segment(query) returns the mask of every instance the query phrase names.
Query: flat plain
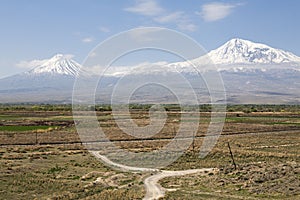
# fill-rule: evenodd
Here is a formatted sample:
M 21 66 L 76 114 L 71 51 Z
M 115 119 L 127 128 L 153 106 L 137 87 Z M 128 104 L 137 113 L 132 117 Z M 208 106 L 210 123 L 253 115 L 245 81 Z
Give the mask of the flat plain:
M 175 162 L 163 169 L 168 170 L 180 170 L 206 168 L 217 168 L 216 172 L 198 173 L 176 177 L 170 177 L 159 180 L 159 184 L 167 190 L 163 199 L 300 199 L 300 113 L 298 107 L 282 106 L 274 106 L 268 109 L 252 106 L 232 106 L 227 112 L 223 131 L 217 143 L 210 153 L 204 158 L 200 158 L 198 153 L 210 121 L 211 112 L 203 110 L 199 113 L 191 112 L 190 118 L 186 118 L 187 122 L 194 123 L 196 114 L 200 114 L 199 128 L 192 144 L 186 152 Z M 142 199 L 145 195 L 144 180 L 152 174 L 149 172 L 127 172 L 115 170 L 104 164 L 91 155 L 82 143 L 77 133 L 70 108 L 66 106 L 37 106 L 2 106 L 0 111 L 0 199 Z M 168 109 L 168 116 L 166 124 L 160 132 L 146 140 L 135 138 L 126 134 L 117 126 L 110 110 L 97 110 L 97 117 L 100 125 L 109 139 L 121 148 L 136 152 L 157 150 L 161 148 L 172 140 L 182 122 L 180 118 L 181 112 L 177 110 Z M 132 109 L 131 117 L 138 126 L 145 126 L 151 123 L 147 109 Z M 236 167 L 235 167 L 227 145 L 230 144 Z

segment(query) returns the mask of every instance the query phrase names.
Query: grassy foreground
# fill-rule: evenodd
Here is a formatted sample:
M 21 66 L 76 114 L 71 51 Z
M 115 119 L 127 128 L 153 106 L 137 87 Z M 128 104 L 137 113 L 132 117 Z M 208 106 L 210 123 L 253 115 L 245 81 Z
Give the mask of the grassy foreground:
M 165 169 L 176 170 L 209 167 L 219 168 L 217 172 L 204 175 L 196 174 L 179 177 L 173 177 L 162 179 L 159 183 L 168 190 L 164 199 L 300 199 L 300 114 L 298 110 L 284 111 L 285 107 L 280 107 L 281 112 L 239 112 L 233 111 L 228 113 L 222 135 L 213 150 L 204 159 L 200 159 L 197 154 L 203 141 L 202 137 L 209 122 L 209 113 L 203 113 L 198 133 L 193 146 L 178 160 Z M 145 194 L 143 180 L 150 174 L 144 173 L 132 173 L 113 170 L 100 162 L 90 154 L 81 144 L 72 120 L 71 112 L 66 108 L 60 106 L 58 111 L 52 106 L 50 110 L 29 110 L 3 109 L 0 114 L 0 199 L 142 199 Z M 168 122 L 165 128 L 151 140 L 132 141 L 129 137 L 123 135 L 114 123 L 109 111 L 105 110 L 98 113 L 100 124 L 112 140 L 122 140 L 121 147 L 130 149 L 134 151 L 147 151 L 156 149 L 166 144 L 173 135 L 176 128 L 178 113 L 174 111 L 170 112 Z M 147 115 L 143 112 L 138 111 L 131 114 L 137 124 L 144 125 L 148 123 Z M 237 168 L 234 168 L 228 148 L 229 141 Z M 189 121 L 194 121 L 192 117 Z

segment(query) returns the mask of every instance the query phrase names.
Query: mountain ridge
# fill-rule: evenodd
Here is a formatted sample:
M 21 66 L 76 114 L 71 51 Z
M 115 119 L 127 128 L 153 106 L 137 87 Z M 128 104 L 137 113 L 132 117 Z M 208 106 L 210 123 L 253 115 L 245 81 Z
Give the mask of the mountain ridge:
M 147 63 L 148 67 L 144 64 L 140 64 L 135 66 L 113 66 L 106 72 L 108 76 L 123 76 L 131 73 L 136 74 L 148 73 L 152 71 L 159 72 L 184 72 L 191 73 L 195 71 L 192 67 L 191 63 L 196 66 L 198 71 L 214 69 L 211 65 L 215 65 L 219 71 L 222 70 L 244 70 L 254 68 L 261 68 L 263 70 L 273 67 L 280 67 L 284 68 L 287 67 L 300 70 L 300 57 L 297 56 L 290 52 L 274 48 L 264 44 L 252 42 L 251 41 L 238 38 L 234 38 L 221 45 L 219 48 L 209 51 L 206 55 L 187 61 L 168 63 L 164 61 L 155 63 Z M 67 56 L 61 54 L 57 54 L 40 65 L 24 73 L 26 75 L 32 75 L 36 76 L 41 75 L 63 75 L 70 76 L 75 78 L 79 73 L 83 74 L 84 73 L 81 65 Z
M 288 52 L 270 47 L 266 45 L 235 38 L 227 42 L 218 48 L 201 57 L 188 61 L 172 63 L 162 62 L 152 63 L 148 63 L 132 66 L 112 66 L 107 69 L 98 86 L 102 90 L 97 93 L 97 98 L 104 102 L 110 102 L 112 91 L 115 86 L 121 86 L 123 92 L 129 89 L 134 82 L 139 82 L 143 83 L 147 80 L 151 82 L 162 80 L 168 81 L 176 88 L 180 89 L 186 95 L 188 101 L 190 94 L 185 93 L 187 88 L 182 87 L 182 84 L 172 79 L 176 72 L 182 73 L 187 80 L 192 83 L 192 86 L 198 94 L 200 99 L 206 103 L 206 86 L 198 72 L 205 74 L 211 70 L 218 70 L 222 76 L 227 93 L 229 103 L 299 103 L 300 95 L 298 89 L 300 85 L 300 57 Z M 32 102 L 33 99 L 38 102 L 72 102 L 72 94 L 74 82 L 77 77 L 83 77 L 84 88 L 82 94 L 88 92 L 91 86 L 90 81 L 100 80 L 98 75 L 89 73 L 69 57 L 61 54 L 57 54 L 29 71 L 9 77 L 0 80 L 0 102 Z M 164 100 L 169 101 L 170 97 L 163 92 L 153 94 L 153 89 L 139 94 L 135 97 L 152 97 L 159 101 Z M 118 81 L 124 77 L 124 84 L 118 85 Z M 210 60 L 214 59 L 215 64 Z M 254 60 L 253 56 L 257 56 Z M 124 99 L 120 96 L 120 100 Z

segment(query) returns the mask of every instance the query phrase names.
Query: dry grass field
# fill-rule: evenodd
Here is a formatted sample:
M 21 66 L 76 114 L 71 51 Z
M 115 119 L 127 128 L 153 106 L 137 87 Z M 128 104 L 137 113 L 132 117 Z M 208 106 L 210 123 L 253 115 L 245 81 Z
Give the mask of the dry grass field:
M 168 190 L 164 199 L 300 199 L 300 111 L 262 112 L 242 112 L 232 111 L 227 113 L 224 128 L 222 134 L 213 150 L 203 159 L 199 158 L 198 153 L 210 120 L 210 112 L 202 112 L 199 127 L 194 143 L 184 155 L 165 169 L 172 170 L 178 170 L 211 167 L 219 169 L 215 173 L 197 174 L 161 179 L 160 184 Z M 81 143 L 74 124 L 71 111 L 65 110 L 55 111 L 2 109 L 0 115 L 0 199 L 142 199 L 145 194 L 143 181 L 150 173 L 133 173 L 113 170 L 92 156 Z M 99 122 L 105 133 L 117 146 L 135 151 L 151 151 L 160 148 L 169 142 L 175 135 L 180 123 L 180 112 L 169 111 L 166 125 L 160 132 L 147 140 L 142 140 L 124 134 L 116 124 L 110 111 L 98 111 L 97 115 Z M 130 115 L 139 126 L 144 126 L 150 123 L 148 112 L 141 110 L 136 110 Z M 234 168 L 228 147 L 229 141 L 236 165 L 236 170 Z M 192 123 L 197 113 L 191 113 L 191 117 L 186 120 Z

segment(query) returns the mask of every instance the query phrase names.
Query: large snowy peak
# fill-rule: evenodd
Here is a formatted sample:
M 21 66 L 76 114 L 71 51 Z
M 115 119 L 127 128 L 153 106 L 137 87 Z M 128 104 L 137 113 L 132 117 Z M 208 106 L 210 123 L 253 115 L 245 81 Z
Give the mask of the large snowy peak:
M 112 66 L 107 69 L 102 77 L 97 88 L 97 101 L 107 103 L 111 103 L 111 96 L 114 92 L 115 86 L 120 91 L 126 91 L 133 86 L 133 83 L 143 83 L 147 82 L 152 83 L 164 81 L 186 96 L 188 103 L 190 98 L 189 88 L 178 79 L 178 72 L 181 72 L 180 80 L 187 80 L 195 90 L 202 103 L 209 103 L 207 96 L 208 93 L 205 81 L 201 79 L 202 75 L 206 75 L 210 76 L 211 71 L 218 70 L 222 77 L 226 91 L 227 101 L 231 103 L 300 103 L 299 99 L 300 75 L 300 58 L 292 53 L 278 49 L 273 48 L 266 45 L 240 39 L 232 39 L 217 49 L 211 51 L 207 54 L 189 61 L 177 62 L 170 62 L 144 63 L 132 66 Z M 39 65 L 29 71 L 6 78 L 0 79 L 0 102 L 51 102 L 70 103 L 72 100 L 72 94 L 75 78 L 82 77 L 83 81 L 82 95 L 87 94 L 94 85 L 95 81 L 98 81 L 99 77 L 88 71 L 83 70 L 79 64 L 72 60 L 70 56 L 58 54 L 47 60 L 39 61 Z M 164 102 L 173 103 L 173 96 L 169 94 L 166 90 L 161 90 L 154 87 L 143 87 L 131 98 L 138 102 L 142 97 L 141 102 L 145 103 L 148 96 L 160 102 Z M 128 97 L 119 96 L 120 102 Z M 222 98 L 219 102 L 223 102 Z
M 1 95 L 0 101 L 7 102 L 29 102 L 42 101 L 46 99 L 48 101 L 64 100 L 66 97 L 70 98 L 75 78 L 80 74 L 81 66 L 76 62 L 71 59 L 71 56 L 67 55 L 58 54 L 49 59 L 41 60 L 37 60 L 36 62 L 38 66 L 29 71 L 1 79 L 0 80 L 0 97 Z
M 274 48 L 271 47 L 264 44 L 256 43 L 250 41 L 236 38 L 230 40 L 220 47 L 216 49 L 209 52 L 208 57 L 216 64 L 226 64 L 224 65 L 233 64 L 287 64 L 300 63 L 300 57 L 297 56 L 289 52 Z
M 65 75 L 75 77 L 77 76 L 79 72 L 81 67 L 78 63 L 71 59 L 70 60 L 70 56 L 59 54 L 58 54 L 47 60 L 45 60 L 42 64 L 27 72 L 25 73 L 28 75 Z

